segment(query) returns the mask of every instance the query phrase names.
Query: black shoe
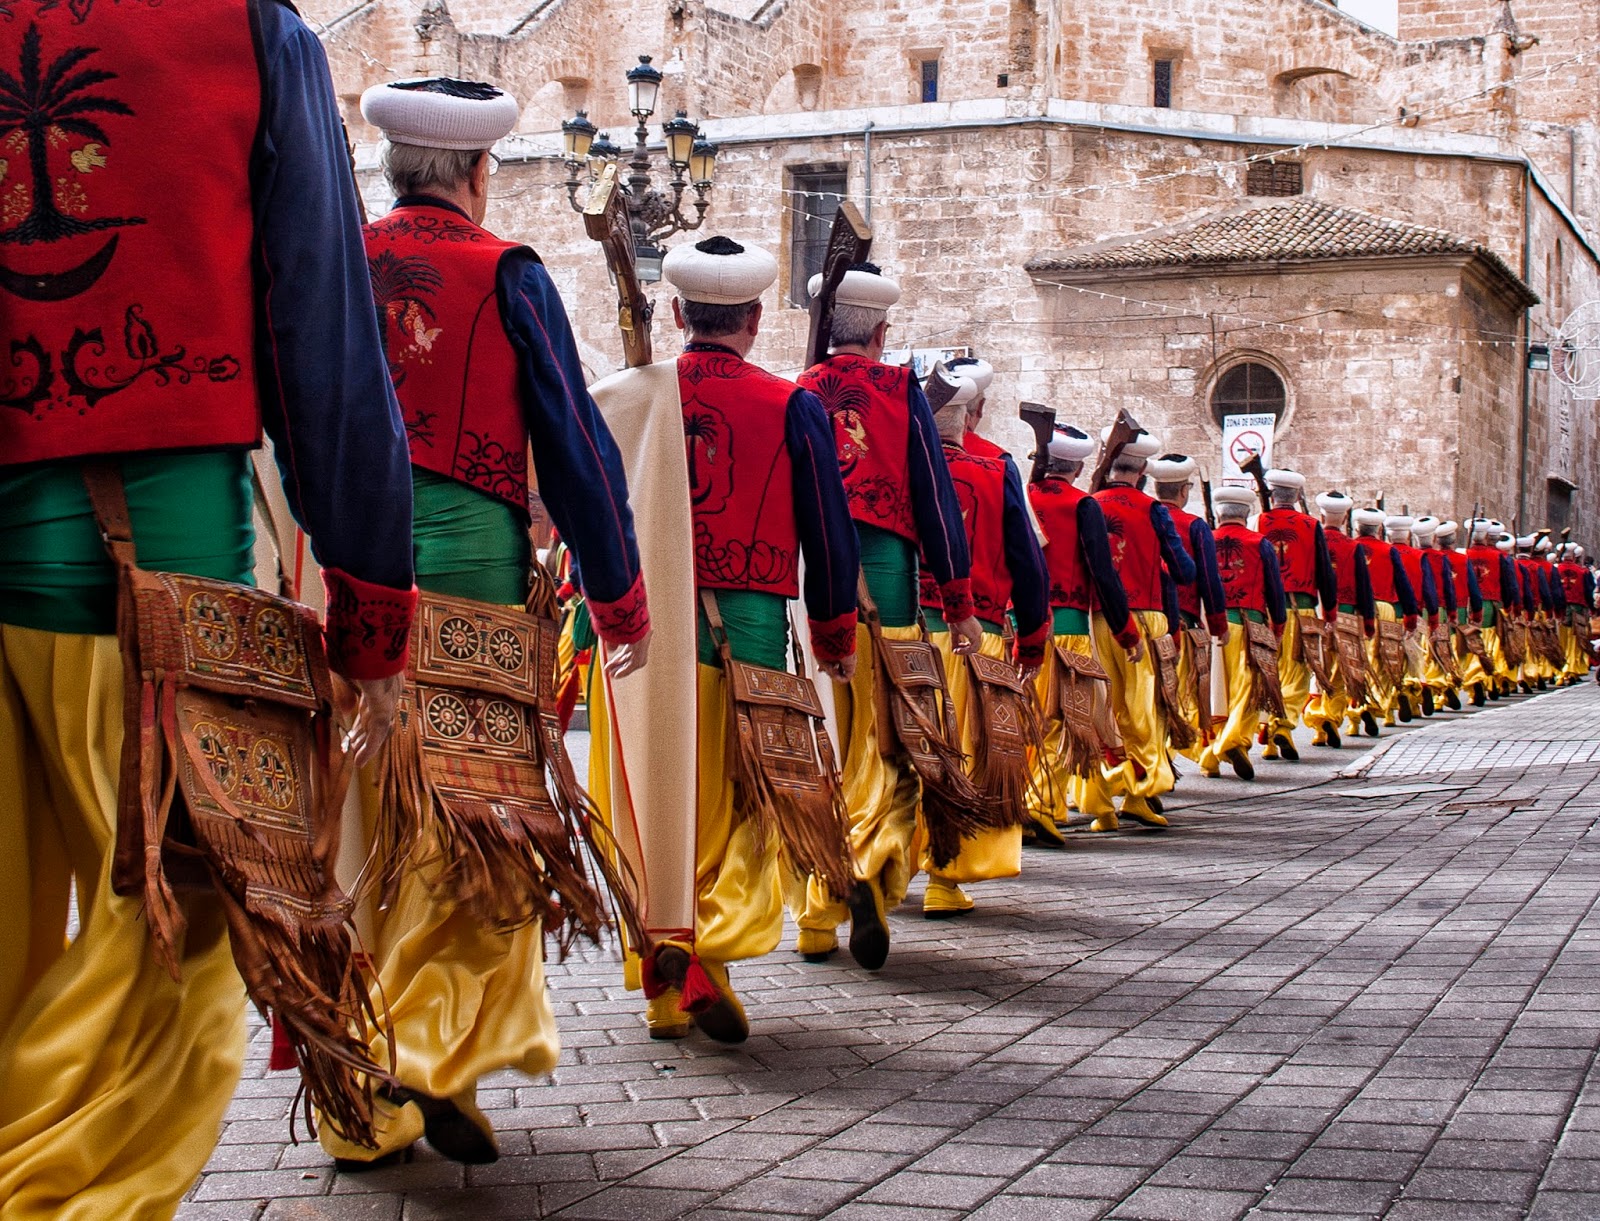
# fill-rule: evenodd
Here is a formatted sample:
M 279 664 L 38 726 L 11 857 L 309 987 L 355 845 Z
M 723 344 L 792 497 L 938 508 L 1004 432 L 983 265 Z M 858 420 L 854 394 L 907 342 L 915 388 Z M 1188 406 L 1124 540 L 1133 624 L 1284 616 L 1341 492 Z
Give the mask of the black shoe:
M 1526 694 L 1531 693 L 1532 689 L 1527 681 L 1519 681 L 1518 687 L 1522 693 Z
M 1339 731 L 1331 721 L 1324 726 L 1325 745 L 1329 748 L 1337 750 L 1342 749 L 1342 740 Z
M 491 1135 L 450 1100 L 434 1097 L 415 1090 L 401 1088 L 389 1090 L 389 1098 L 397 1103 L 415 1102 L 422 1112 L 424 1120 L 424 1137 L 435 1150 L 447 1159 L 464 1164 L 480 1165 L 495 1163 L 500 1155 Z
M 1378 738 L 1380 734 L 1378 722 L 1370 710 L 1363 710 L 1361 714 L 1361 722 L 1366 735 L 1371 738 Z
M 1147 797 L 1147 802 L 1153 812 L 1159 815 L 1164 815 L 1164 804 L 1160 798 L 1156 796 Z
M 338 1172 L 344 1174 L 357 1174 L 387 1168 L 412 1161 L 414 1156 L 414 1146 L 408 1145 L 370 1160 L 336 1157 L 333 1161 Z
M 1035 846 L 1051 849 L 1066 848 L 1066 840 L 1052 818 L 1047 815 L 1038 815 L 1031 818 L 1023 827 L 1023 838 L 1025 843 L 1031 843 Z
M 1255 771 L 1247 753 L 1243 748 L 1235 747 L 1225 752 L 1224 758 L 1233 769 L 1240 780 L 1250 781 L 1255 778 Z
M 1294 745 L 1291 737 L 1286 734 L 1280 733 L 1274 736 L 1274 741 L 1282 758 L 1291 761 L 1299 761 L 1300 757 L 1297 749 Z
M 1485 706 L 1487 699 L 1485 692 L 1484 684 L 1480 683 L 1473 683 L 1471 693 L 1471 703 L 1476 708 L 1481 708 Z
M 876 901 L 870 886 L 865 882 L 858 881 L 854 886 L 848 900 L 851 919 L 851 929 L 848 944 L 850 952 L 857 964 L 868 970 L 878 970 L 885 964 L 889 950 L 890 940 L 889 933 L 878 914 Z
M 1404 694 L 1399 694 L 1397 698 L 1397 711 L 1398 719 L 1403 723 L 1412 722 L 1413 714 L 1409 698 Z
M 804 962 L 818 964 L 830 961 L 837 952 L 837 946 L 827 950 L 800 954 Z
M 1445 697 L 1445 704 L 1448 709 L 1455 712 L 1462 712 L 1462 705 L 1457 691 L 1453 688 L 1446 690 Z
M 1542 677 L 1537 680 L 1536 684 L 1538 691 L 1543 691 L 1547 690 L 1547 680 Z
M 1436 709 L 1433 694 L 1431 688 L 1424 688 L 1421 695 L 1422 713 L 1423 717 L 1432 717 L 1435 713 Z

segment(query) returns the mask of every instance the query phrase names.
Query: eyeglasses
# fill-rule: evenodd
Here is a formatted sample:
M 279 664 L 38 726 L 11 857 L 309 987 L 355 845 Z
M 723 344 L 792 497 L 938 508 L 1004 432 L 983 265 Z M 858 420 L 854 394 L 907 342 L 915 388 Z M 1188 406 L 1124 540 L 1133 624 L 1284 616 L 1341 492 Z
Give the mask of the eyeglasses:
M 492 176 L 498 173 L 501 165 L 501 158 L 492 152 L 487 152 L 487 156 L 489 160 L 488 169 L 488 173 Z

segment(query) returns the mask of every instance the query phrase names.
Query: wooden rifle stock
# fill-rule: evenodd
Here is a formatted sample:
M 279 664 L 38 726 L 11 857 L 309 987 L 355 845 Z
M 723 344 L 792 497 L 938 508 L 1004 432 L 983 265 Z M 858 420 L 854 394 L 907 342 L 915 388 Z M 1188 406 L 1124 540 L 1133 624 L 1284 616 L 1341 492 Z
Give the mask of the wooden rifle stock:
M 1125 407 L 1120 410 L 1106 442 L 1090 481 L 1089 490 L 1092 494 L 1103 489 L 1109 477 L 1112 465 L 1118 455 L 1142 430 Z
M 1270 489 L 1265 478 L 1265 471 L 1260 454 L 1253 454 L 1239 465 L 1241 472 L 1250 475 L 1255 484 L 1262 511 L 1268 511 L 1271 507 L 1271 498 Z
M 1214 530 L 1216 525 L 1211 483 L 1206 479 L 1201 479 L 1200 483 L 1203 499 L 1206 524 Z
M 583 211 L 585 229 L 590 238 L 600 243 L 618 292 L 618 324 L 622 337 L 626 364 L 632 369 L 652 363 L 650 327 L 653 306 L 644 293 L 637 274 L 634 238 L 626 200 L 616 183 L 617 169 L 613 163 L 604 168 Z
M 835 215 L 823 264 L 821 288 L 810 303 L 810 324 L 807 341 L 806 362 L 808 367 L 821 363 L 828 355 L 835 295 L 839 286 L 850 267 L 866 259 L 872 243 L 872 232 L 852 202 L 844 199 Z
M 1033 465 L 1029 480 L 1034 483 L 1042 481 L 1048 472 L 1049 462 L 1049 445 L 1054 436 L 1055 412 L 1041 404 L 1024 401 L 1019 406 L 1019 415 L 1033 430 L 1037 446 L 1032 456 Z
M 941 409 L 950 403 L 959 388 L 957 384 L 950 380 L 948 371 L 942 361 L 936 361 L 923 384 L 924 393 L 933 414 L 937 415 Z

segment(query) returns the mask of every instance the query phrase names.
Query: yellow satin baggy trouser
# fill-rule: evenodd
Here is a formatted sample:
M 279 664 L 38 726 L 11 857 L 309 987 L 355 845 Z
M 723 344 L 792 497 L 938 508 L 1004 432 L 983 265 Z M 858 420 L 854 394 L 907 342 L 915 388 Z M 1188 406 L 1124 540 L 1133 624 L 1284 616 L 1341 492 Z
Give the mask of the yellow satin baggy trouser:
M 1333 689 L 1319 692 L 1308 703 L 1304 717 L 1304 724 L 1315 731 L 1314 743 L 1320 745 L 1327 743 L 1326 730 L 1331 726 L 1336 733 L 1340 731 L 1344 718 L 1351 710 L 1351 703 L 1342 673 L 1340 660 L 1336 650 L 1330 650 L 1327 662 Z M 1360 709 L 1356 708 L 1354 712 L 1358 718 Z
M 1482 661 L 1466 648 L 1463 636 L 1452 630 L 1453 647 L 1462 688 L 1469 690 L 1476 685 L 1489 683 L 1489 677 Z M 1486 658 L 1492 657 L 1492 652 L 1488 647 L 1487 634 L 1480 627 L 1480 638 L 1484 644 Z
M 754 820 L 735 821 L 732 774 L 727 765 L 728 708 L 724 675 L 720 667 L 698 664 L 697 669 L 697 816 L 695 952 L 712 964 L 764 956 L 778 945 L 784 925 L 777 836 L 757 850 Z M 586 678 L 591 740 L 599 744 L 610 734 L 608 707 L 602 694 L 598 651 Z M 590 749 L 590 793 L 603 817 L 609 821 L 610 782 L 604 750 Z M 630 955 L 624 968 L 628 988 L 639 987 L 638 961 Z
M 1262 718 L 1253 691 L 1254 684 L 1248 661 L 1248 639 L 1245 626 L 1230 619 L 1228 637 L 1221 649 L 1222 668 L 1226 683 L 1228 708 L 1226 720 L 1199 760 L 1201 768 L 1209 775 L 1217 775 L 1223 755 L 1236 748 L 1248 752 L 1259 731 Z
M 1151 642 L 1167 633 L 1167 619 L 1161 611 L 1132 611 L 1141 628 L 1146 650 L 1138 663 L 1130 662 L 1100 612 L 1091 614 L 1091 631 L 1100 661 L 1110 677 L 1117 722 L 1123 738 L 1126 759 L 1116 767 L 1106 766 L 1078 787 L 1080 811 L 1092 818 L 1115 812 L 1114 796 L 1143 804 L 1172 790 L 1175 780 L 1168 750 L 1168 737 L 1164 716 L 1157 703 L 1157 677 Z
M 1075 805 L 1074 776 L 1065 766 L 1063 751 L 1066 730 L 1064 716 L 1059 707 L 1055 714 L 1043 720 L 1044 751 L 1031 759 L 1032 789 L 1027 798 L 1028 812 L 1036 818 L 1048 818 L 1057 823 L 1067 822 L 1069 803 Z M 1037 702 L 1041 709 L 1049 707 L 1056 678 L 1055 647 L 1079 656 L 1092 656 L 1090 639 L 1087 635 L 1059 634 L 1053 637 L 1054 648 L 1048 649 L 1036 683 Z
M 867 625 L 857 625 L 857 669 L 849 685 L 835 684 L 834 691 L 843 755 L 841 770 L 843 794 L 849 814 L 851 847 L 856 877 L 871 885 L 884 913 L 900 904 L 918 867 L 916 842 L 921 785 L 911 762 L 899 749 L 888 758 L 880 750 L 875 688 L 878 679 Z M 846 905 L 833 901 L 815 877 L 790 880 L 790 900 L 801 930 L 833 930 L 849 917 Z M 920 640 L 921 629 L 914 624 L 881 629 L 886 640 Z
M 1358 732 L 1360 727 L 1360 714 L 1364 709 L 1392 725 L 1398 704 L 1398 688 L 1390 680 L 1380 660 L 1379 634 L 1375 633 L 1366 643 L 1368 669 L 1367 678 L 1368 701 L 1362 708 L 1351 706 L 1348 711 L 1351 734 Z M 1376 609 L 1378 622 L 1395 622 L 1397 617 L 1393 604 L 1378 599 Z
M 931 877 L 955 884 L 1011 877 L 1021 872 L 1021 827 L 988 830 L 962 840 L 958 856 L 945 869 L 936 870 L 924 844 L 919 864 Z M 970 718 L 974 698 L 967 665 L 954 651 L 951 633 L 931 632 L 931 640 L 941 653 L 954 714 L 963 749 L 970 761 L 974 750 L 974 727 Z M 981 636 L 980 653 L 991 658 L 1004 659 L 1006 654 L 1004 637 L 986 630 Z
M 0 1043 L 0 1217 L 7 1221 L 152 1221 L 171 1217 L 214 1148 L 242 1068 L 245 1048 L 245 992 L 231 957 L 224 918 L 216 899 L 182 895 L 189 930 L 179 939 L 180 983 L 154 963 L 138 898 L 117 897 L 110 890 L 123 720 L 121 659 L 115 636 L 67 635 L 0 625 L 0 845 Z M 76 883 L 80 933 L 66 944 L 70 887 Z
M 1311 699 L 1312 670 L 1299 656 L 1300 622 L 1303 617 L 1317 617 L 1316 609 L 1297 608 L 1290 605 L 1280 643 L 1279 674 L 1286 716 L 1270 718 L 1267 732 L 1269 749 L 1273 749 L 1271 740 L 1280 734 L 1292 737 L 1294 729 L 1301 723 Z
M 1195 745 L 1178 752 L 1193 761 L 1198 762 L 1210 741 L 1214 728 L 1207 716 L 1203 725 L 1199 704 L 1194 696 L 1195 676 L 1195 645 L 1185 630 L 1179 636 L 1178 685 L 1178 700 L 1180 713 L 1197 734 Z M 1210 651 L 1212 639 L 1208 636 L 1204 647 Z
M 1574 681 L 1581 680 L 1587 677 L 1589 671 L 1588 642 L 1581 639 L 1575 627 L 1565 623 L 1560 629 L 1563 652 L 1565 657 L 1564 676 Z
M 377 982 L 370 988 L 375 1010 L 387 1030 L 368 1030 L 374 1061 L 384 1065 L 393 1046 L 400 1085 L 434 1097 L 450 1099 L 489 1132 L 490 1125 L 477 1109 L 477 1083 L 485 1075 L 509 1068 L 531 1076 L 550 1071 L 559 1058 L 559 1034 L 545 985 L 542 924 L 537 922 L 507 933 L 495 932 L 433 890 L 441 868 L 431 835 L 419 844 L 390 908 L 374 914 L 367 947 Z M 398 1108 L 380 1098 L 375 1111 L 379 1147 L 370 1149 L 343 1140 L 325 1124 L 319 1125 L 319 1142 L 330 1155 L 364 1162 L 404 1148 L 422 1136 L 422 1115 L 414 1105 Z M 357 780 L 369 843 L 379 810 L 374 772 L 365 768 Z

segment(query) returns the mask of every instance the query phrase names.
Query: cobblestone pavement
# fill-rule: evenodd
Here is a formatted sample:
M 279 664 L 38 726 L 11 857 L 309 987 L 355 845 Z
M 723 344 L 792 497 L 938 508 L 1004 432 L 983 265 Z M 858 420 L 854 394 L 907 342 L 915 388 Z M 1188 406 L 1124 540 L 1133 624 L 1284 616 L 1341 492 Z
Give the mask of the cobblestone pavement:
M 1072 834 L 1066 851 L 1028 850 L 1021 879 L 974 888 L 978 912 L 947 923 L 920 919 L 920 883 L 893 921 L 894 953 L 875 976 L 848 962 L 806 965 L 788 948 L 733 970 L 756 1032 L 744 1047 L 648 1041 L 637 997 L 621 990 L 615 963 L 597 951 L 550 970 L 566 1051 L 549 1079 L 493 1078 L 483 1096 L 505 1151 L 498 1164 L 465 1170 L 420 1147 L 412 1164 L 359 1175 L 338 1174 L 316 1145 L 285 1143 L 293 1076 L 266 1073 L 262 1030 L 217 1153 L 180 1216 L 185 1221 L 326 1219 L 763 1217 L 1058 1219 L 1111 1217 L 1191 1221 L 1239 1217 L 1600 1218 L 1600 917 L 1599 688 L 1591 684 L 1387 733 L 1377 752 L 1304 750 L 1304 763 L 1261 763 L 1255 785 L 1184 776 L 1169 833 Z

